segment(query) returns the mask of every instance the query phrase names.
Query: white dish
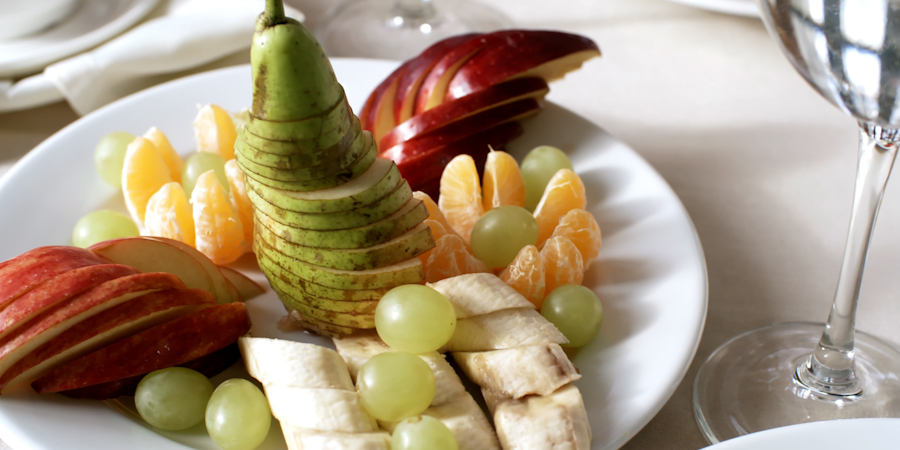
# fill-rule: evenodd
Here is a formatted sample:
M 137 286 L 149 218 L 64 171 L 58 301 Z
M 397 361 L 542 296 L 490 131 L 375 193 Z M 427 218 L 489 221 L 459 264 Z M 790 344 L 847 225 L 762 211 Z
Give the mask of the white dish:
M 0 41 L 0 77 L 16 77 L 41 71 L 47 65 L 96 46 L 117 35 L 143 18 L 160 0 L 80 0 L 68 16 L 56 25 L 42 32 L 10 40 Z
M 798 449 L 835 450 L 860 449 L 873 450 L 895 450 L 900 442 L 900 419 L 879 418 L 814 422 L 773 429 L 734 438 L 706 448 L 706 450 L 756 450 L 760 449 L 773 450 L 794 450 Z
M 734 15 L 753 17 L 759 17 L 759 12 L 757 4 L 755 0 L 669 0 L 671 1 L 684 4 L 695 7 Z
M 605 319 L 600 336 L 573 359 L 584 377 L 577 383 L 584 395 L 594 436 L 593 450 L 617 449 L 635 435 L 664 405 L 682 379 L 694 355 L 704 324 L 707 305 L 706 267 L 698 237 L 682 205 L 665 181 L 634 151 L 588 121 L 551 103 L 544 112 L 523 124 L 527 132 L 509 148 L 518 157 L 537 144 L 554 144 L 568 151 L 588 190 L 588 209 L 596 216 L 605 235 L 600 256 L 590 269 L 584 282 L 598 293 L 604 303 Z M 141 134 L 152 126 L 161 127 L 176 148 L 185 153 L 194 147 L 191 124 L 198 104 L 215 103 L 233 111 L 249 106 L 251 99 L 249 66 L 241 66 L 184 78 L 135 94 L 87 115 L 43 142 L 1 179 L 0 262 L 37 246 L 69 243 L 73 225 L 83 214 L 102 207 L 124 210 L 120 192 L 106 186 L 93 169 L 92 148 L 104 134 L 117 129 Z M 184 448 L 97 401 L 75 401 L 56 395 L 0 398 L 0 437 L 17 450 L 52 450 L 71 447 L 75 441 L 93 449 L 173 449 Z M 398 64 L 392 62 L 334 58 L 333 66 L 357 112 L 370 91 Z M 331 343 L 300 332 L 281 332 L 275 324 L 285 311 L 272 292 L 248 302 L 254 335 Z M 215 448 L 201 430 L 170 435 L 193 448 Z M 244 258 L 239 268 L 264 281 L 252 258 Z M 264 450 L 283 448 L 276 429 Z
M 0 42 L 38 32 L 56 24 L 69 14 L 78 0 L 45 0 L 37 3 L 31 0 L 0 0 L 0 10 L 4 13 L 0 15 Z

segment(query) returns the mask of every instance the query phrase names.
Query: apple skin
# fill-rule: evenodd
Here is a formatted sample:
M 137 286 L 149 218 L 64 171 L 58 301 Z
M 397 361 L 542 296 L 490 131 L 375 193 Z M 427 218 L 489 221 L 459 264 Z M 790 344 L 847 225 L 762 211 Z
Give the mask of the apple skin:
M 101 400 L 115 398 L 123 396 L 133 396 L 140 381 L 146 374 L 131 377 L 67 391 L 61 391 L 60 394 L 73 398 Z M 178 366 L 195 370 L 210 378 L 222 372 L 237 362 L 241 356 L 237 343 L 233 343 L 221 349 Z
M 507 122 L 495 127 L 436 148 L 417 157 L 405 160 L 398 166 L 413 188 L 424 192 L 437 199 L 440 192 L 434 190 L 435 183 L 439 183 L 444 168 L 455 156 L 466 153 L 472 156 L 478 168 L 483 170 L 485 160 L 491 148 L 496 150 L 504 148 L 506 143 L 522 134 L 523 130 L 519 122 Z
M 531 30 L 512 30 L 504 35 L 504 39 L 496 39 L 466 61 L 454 75 L 448 86 L 443 101 L 456 99 L 487 88 L 514 77 L 540 76 L 549 82 L 579 67 L 585 60 L 601 55 L 598 46 L 591 40 L 583 36 L 553 31 Z
M 395 123 L 400 124 L 412 117 L 417 94 L 426 76 L 440 59 L 455 47 L 472 38 L 482 35 L 482 33 L 469 33 L 455 36 L 444 39 L 430 46 L 416 57 L 410 60 L 399 79 L 394 100 Z
M 12 300 L 45 281 L 73 269 L 90 265 L 109 264 L 110 261 L 87 250 L 75 247 L 63 246 L 49 246 L 36 248 L 4 262 L 0 268 L 0 307 L 4 306 Z
M 405 70 L 407 63 L 402 64 L 384 79 L 371 93 L 358 116 L 361 128 L 370 132 L 375 133 L 375 126 L 378 121 L 378 114 L 379 106 L 384 98 L 387 91 L 392 89 L 395 94 L 401 76 Z
M 167 289 L 138 297 L 103 311 L 76 324 L 31 352 L 15 364 L 0 377 L 0 389 L 6 394 L 8 385 L 12 387 L 32 382 L 53 368 L 133 334 L 159 324 L 194 312 L 216 304 L 215 298 L 206 291 L 197 289 Z
M 45 282 L 40 284 L 12 301 L 0 311 L 0 339 L 5 337 L 27 321 L 48 308 L 110 280 L 139 273 L 135 268 L 118 264 L 97 264 L 78 268 L 61 274 Z
M 244 303 L 238 302 L 213 306 L 183 317 L 153 327 L 81 357 L 55 369 L 33 383 L 32 387 L 39 393 L 59 392 L 87 387 L 148 373 L 159 369 L 182 364 L 219 350 L 234 342 L 249 331 L 250 323 Z
M 402 166 L 405 161 L 415 159 L 438 148 L 475 134 L 481 133 L 504 123 L 521 119 L 538 113 L 542 107 L 534 98 L 526 98 L 515 102 L 503 104 L 446 124 L 431 131 L 422 134 L 385 150 L 380 156 L 394 161 L 400 168 L 402 174 L 406 175 Z
M 165 273 L 139 273 L 139 274 L 115 278 L 49 308 L 22 325 L 14 332 L 0 340 L 0 376 L 18 361 L 36 348 L 80 322 L 107 309 L 132 299 L 156 291 L 175 288 L 185 288 L 184 284 L 175 276 Z
M 543 98 L 550 89 L 542 78 L 530 77 L 510 80 L 460 98 L 443 103 L 418 115 L 412 117 L 396 126 L 379 141 L 379 149 L 382 154 L 389 149 L 401 143 L 433 131 L 456 121 L 495 107 L 527 98 Z

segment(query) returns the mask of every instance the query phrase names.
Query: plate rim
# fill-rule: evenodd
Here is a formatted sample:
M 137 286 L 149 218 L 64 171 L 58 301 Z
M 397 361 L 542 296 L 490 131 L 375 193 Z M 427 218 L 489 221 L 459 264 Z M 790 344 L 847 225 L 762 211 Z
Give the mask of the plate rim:
M 747 1 L 743 0 L 669 0 L 669 1 L 686 5 L 701 9 L 739 16 L 760 18 L 758 6 L 756 0 L 751 0 Z
M 626 143 L 616 138 L 597 124 L 569 109 L 559 106 L 568 113 L 580 117 L 624 147 L 662 182 L 663 187 L 674 200 L 681 216 L 686 219 L 692 236 L 693 247 L 699 258 L 700 278 L 696 280 L 698 290 L 702 293 L 701 314 L 697 318 L 699 326 L 692 337 L 693 346 L 687 354 L 681 370 L 673 373 L 673 379 L 667 380 L 666 387 L 650 408 L 646 410 L 634 429 L 624 433 L 617 439 L 610 441 L 604 448 L 619 448 L 639 433 L 659 412 L 669 401 L 685 378 L 696 356 L 705 327 L 709 306 L 709 278 L 705 253 L 694 223 L 681 200 L 672 188 L 653 166 L 648 163 L 641 155 Z M 45 148 L 53 148 L 55 141 L 62 138 L 66 131 L 72 128 L 81 127 L 84 120 L 104 112 L 126 102 L 141 101 L 142 98 L 155 96 L 158 91 L 171 89 L 171 85 L 198 78 L 223 76 L 221 72 L 236 71 L 249 71 L 249 65 L 245 64 L 198 73 L 154 86 L 117 100 L 93 112 L 78 119 L 52 135 L 39 144 L 11 167 L 0 179 L 0 192 L 4 192 L 12 181 L 31 161 L 46 152 Z M 337 60 L 349 64 L 358 63 L 365 64 L 370 63 L 399 65 L 398 61 L 381 60 L 360 58 L 331 58 L 333 65 Z M 2 438 L 8 442 L 26 442 L 18 439 L 9 439 L 7 429 L 0 427 Z

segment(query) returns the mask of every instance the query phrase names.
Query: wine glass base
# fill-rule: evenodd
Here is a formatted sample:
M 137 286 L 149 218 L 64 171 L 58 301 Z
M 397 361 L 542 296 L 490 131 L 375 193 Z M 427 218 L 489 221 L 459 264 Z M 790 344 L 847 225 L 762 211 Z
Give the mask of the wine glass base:
M 746 434 L 794 424 L 827 420 L 857 418 L 900 417 L 900 352 L 892 345 L 873 336 L 857 331 L 855 335 L 855 369 L 863 389 L 860 394 L 849 396 L 821 395 L 803 386 L 794 376 L 798 365 L 806 361 L 822 335 L 824 324 L 802 323 L 784 323 L 757 329 L 735 337 L 718 348 L 701 367 L 695 379 L 693 389 L 693 406 L 695 417 L 704 436 L 712 444 Z
M 434 11 L 404 16 L 403 11 L 398 8 L 398 0 L 349 0 L 330 11 L 316 27 L 315 35 L 329 56 L 362 57 L 403 60 L 413 57 L 432 44 L 447 37 L 468 32 L 485 32 L 512 27 L 512 22 L 498 11 L 484 4 L 467 0 L 434 0 L 429 2 Z

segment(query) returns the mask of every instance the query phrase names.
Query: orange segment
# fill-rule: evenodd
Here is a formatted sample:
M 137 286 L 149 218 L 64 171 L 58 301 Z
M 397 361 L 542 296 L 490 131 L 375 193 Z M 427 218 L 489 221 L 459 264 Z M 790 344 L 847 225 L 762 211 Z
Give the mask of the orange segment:
M 216 153 L 227 161 L 234 158 L 234 143 L 236 139 L 236 128 L 230 115 L 224 110 L 218 106 L 212 104 L 201 107 L 193 123 L 198 151 Z
M 142 136 L 152 142 L 163 158 L 166 165 L 169 169 L 170 177 L 173 180 L 181 180 L 184 161 L 174 149 L 168 139 L 162 131 L 156 127 L 152 127 Z
M 224 188 L 216 177 L 214 172 L 210 170 L 199 177 L 191 197 L 196 235 L 196 248 L 212 260 L 215 264 L 222 265 L 232 262 L 242 255 L 248 247 L 244 237 L 244 231 L 240 218 Z
M 545 294 L 549 294 L 557 287 L 567 284 L 581 284 L 584 276 L 584 267 L 581 253 L 572 241 L 564 237 L 557 236 L 547 240 L 540 253 L 545 275 Z
M 471 156 L 463 154 L 455 157 L 447 164 L 441 176 L 439 206 L 451 227 L 464 239 L 464 243 L 468 243 L 472 228 L 484 212 L 479 177 L 475 163 Z
M 460 237 L 454 234 L 447 234 L 436 240 L 436 245 L 428 259 L 425 271 L 427 282 L 436 282 L 447 278 L 470 273 L 489 272 L 490 270 L 467 250 L 465 243 Z
M 584 209 L 586 205 L 586 197 L 584 184 L 577 174 L 568 169 L 559 169 L 549 182 L 542 197 L 534 211 L 534 215 L 539 227 L 538 247 L 542 246 L 545 241 L 550 237 L 553 231 L 559 223 L 561 218 L 572 209 Z
M 195 246 L 195 227 L 192 213 L 192 209 L 184 190 L 178 182 L 171 182 L 166 184 L 150 198 L 147 207 L 144 226 L 148 235 L 164 237 L 180 241 L 192 246 Z
M 582 209 L 573 209 L 568 212 L 560 219 L 559 223 L 553 231 L 551 237 L 561 236 L 570 240 L 578 249 L 582 256 L 584 264 L 584 268 L 587 269 L 598 255 L 601 245 L 601 230 L 593 215 Z
M 165 184 L 173 181 L 170 175 L 169 169 L 165 163 L 163 158 L 152 142 L 139 136 L 127 147 L 122 174 L 122 187 L 126 206 L 135 222 L 143 226 L 147 204 L 150 198 Z
M 510 205 L 524 207 L 526 194 L 524 181 L 515 158 L 505 152 L 492 150 L 487 157 L 485 165 L 483 181 L 483 210 L 487 211 L 496 207 Z
M 433 220 L 439 223 L 442 227 L 444 231 L 440 235 L 450 233 L 459 235 L 451 226 L 438 206 L 427 193 L 420 191 L 413 192 L 413 197 L 423 201 L 429 214 L 429 220 Z M 435 241 L 439 238 L 435 235 Z M 434 228 L 431 229 L 434 233 Z
M 427 225 L 430 229 L 432 233 L 434 241 L 436 242 L 442 237 L 448 233 L 447 229 L 438 221 L 430 219 L 424 219 L 423 223 Z M 434 249 L 433 248 L 418 256 L 422 262 L 424 267 L 427 267 L 428 258 L 429 258 Z
M 538 310 L 541 307 L 545 296 L 545 275 L 542 261 L 540 253 L 536 247 L 531 245 L 522 248 L 507 268 L 503 270 L 500 276 L 501 279 L 535 305 Z
M 244 230 L 246 243 L 253 242 L 253 229 L 254 225 L 252 205 L 249 199 L 244 181 L 243 174 L 236 161 L 232 159 L 225 163 L 225 170 L 226 176 L 230 189 L 232 204 L 238 213 Z

